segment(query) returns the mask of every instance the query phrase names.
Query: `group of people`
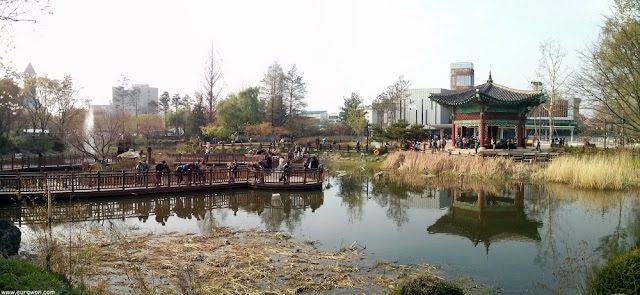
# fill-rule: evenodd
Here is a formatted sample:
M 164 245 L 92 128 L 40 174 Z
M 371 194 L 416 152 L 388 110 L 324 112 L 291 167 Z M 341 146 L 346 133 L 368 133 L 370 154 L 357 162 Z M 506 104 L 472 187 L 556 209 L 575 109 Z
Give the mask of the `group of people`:
M 405 146 L 405 150 L 421 151 L 426 152 L 429 148 L 433 152 L 444 151 L 446 147 L 447 142 L 447 138 L 439 138 L 439 136 L 434 136 L 423 141 L 416 141 L 406 142 Z M 387 147 L 390 143 L 386 143 Z

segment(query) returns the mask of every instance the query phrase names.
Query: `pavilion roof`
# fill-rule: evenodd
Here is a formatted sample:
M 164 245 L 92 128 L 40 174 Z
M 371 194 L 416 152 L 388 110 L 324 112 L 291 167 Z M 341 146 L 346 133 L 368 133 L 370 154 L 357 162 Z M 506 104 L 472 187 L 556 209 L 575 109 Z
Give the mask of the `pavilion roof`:
M 485 216 L 483 220 L 457 214 L 445 214 L 432 225 L 427 228 L 429 233 L 441 233 L 457 235 L 471 240 L 474 246 L 483 241 L 487 246 L 491 243 L 505 240 L 538 241 L 541 239 L 538 229 L 542 224 L 539 222 L 517 217 L 516 215 L 503 216 L 502 218 L 489 217 Z
M 500 104 L 520 104 L 525 103 L 535 105 L 539 105 L 545 101 L 544 94 L 540 91 L 533 91 L 519 90 L 511 88 L 494 83 L 491 78 L 485 83 L 468 89 L 443 93 L 431 94 L 430 99 L 440 104 L 453 106 L 465 104 L 475 100 L 485 101 Z

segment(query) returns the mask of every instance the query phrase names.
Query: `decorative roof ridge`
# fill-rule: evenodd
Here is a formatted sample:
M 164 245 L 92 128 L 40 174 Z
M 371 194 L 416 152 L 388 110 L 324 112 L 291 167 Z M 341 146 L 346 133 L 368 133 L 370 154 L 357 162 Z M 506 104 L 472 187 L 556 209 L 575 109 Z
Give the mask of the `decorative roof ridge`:
M 525 94 L 540 94 L 543 92 L 539 91 L 521 90 L 508 87 L 496 83 L 492 83 L 492 85 L 502 89 L 518 93 Z

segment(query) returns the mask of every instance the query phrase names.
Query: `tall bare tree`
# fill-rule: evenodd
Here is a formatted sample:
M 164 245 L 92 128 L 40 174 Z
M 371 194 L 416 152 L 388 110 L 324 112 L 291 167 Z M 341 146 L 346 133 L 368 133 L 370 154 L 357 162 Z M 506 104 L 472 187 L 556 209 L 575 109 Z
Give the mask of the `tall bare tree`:
M 37 10 L 43 11 L 47 9 L 49 1 L 47 0 L 0 0 L 0 23 L 5 22 L 36 22 L 35 18 L 28 17 L 30 12 Z
M 139 126 L 138 119 L 139 111 L 139 107 L 141 96 L 141 91 L 139 86 L 135 85 L 128 91 L 127 96 L 128 97 L 130 102 L 134 105 L 135 120 L 136 128 L 136 137 L 139 133 Z
M 54 118 L 54 123 L 61 139 L 62 139 L 66 142 L 67 137 L 70 131 L 70 124 L 79 117 L 81 110 L 76 106 L 79 100 L 77 96 L 78 91 L 74 88 L 71 76 L 67 75 L 60 84 L 60 92 L 54 104 L 54 108 L 56 115 Z
M 410 81 L 405 79 L 401 74 L 396 82 L 391 85 L 374 100 L 374 105 L 378 114 L 387 113 L 388 123 L 393 123 L 397 121 L 398 114 L 401 120 L 402 118 L 403 112 L 406 107 L 407 100 L 409 96 L 408 90 L 410 85 Z
M 75 129 L 70 132 L 71 139 L 70 141 L 71 145 L 79 151 L 90 157 L 102 162 L 109 158 L 112 147 L 117 145 L 120 138 L 120 131 L 124 122 L 121 114 L 115 113 L 95 111 L 94 120 L 94 126 L 93 130 L 89 131 L 81 129 Z
M 591 44 L 580 54 L 582 65 L 578 75 L 572 81 L 573 88 L 592 108 L 596 118 L 604 124 L 616 127 L 620 132 L 620 144 L 624 144 L 625 138 L 630 137 L 640 138 L 640 0 L 615 0 L 612 15 L 606 16 L 599 40 Z
M 120 112 L 120 114 L 124 119 L 125 115 L 125 105 L 128 100 L 129 95 L 129 91 L 127 91 L 128 79 L 124 74 L 118 81 L 118 86 L 113 89 L 112 98 L 112 103 L 116 108 L 116 110 Z M 122 124 L 122 134 L 125 135 L 125 124 Z
M 307 92 L 306 87 L 306 83 L 303 78 L 301 72 L 300 74 L 295 63 L 287 73 L 285 77 L 285 81 L 286 83 L 284 91 L 284 95 L 286 98 L 286 102 L 288 106 L 287 119 L 288 123 L 293 123 L 295 118 L 301 114 L 306 107 L 306 103 L 305 98 Z
M 11 126 L 17 116 L 22 104 L 21 89 L 13 79 L 9 78 L 0 79 L 0 136 L 6 134 L 7 138 L 11 132 Z
M 559 100 L 566 94 L 570 72 L 563 62 L 566 54 L 561 44 L 558 40 L 545 40 L 539 44 L 539 48 L 541 56 L 539 62 L 538 77 L 543 83 L 543 88 L 547 101 L 542 107 L 549 118 L 549 141 L 553 141 L 554 125 L 553 115 L 554 117 L 555 103 Z
M 171 98 L 168 92 L 164 91 L 160 96 L 158 106 L 159 104 L 159 108 L 163 113 L 163 118 L 164 128 L 168 127 L 167 118 L 167 113 L 170 109 L 170 104 Z
M 208 121 L 212 124 L 215 120 L 215 108 L 222 92 L 222 87 L 218 84 L 221 77 L 222 60 L 220 58 L 218 53 L 212 45 L 209 54 L 204 71 L 202 84 L 204 89 L 203 93 L 208 109 L 207 111 L 208 115 Z
M 278 127 L 283 125 L 286 112 L 286 107 L 283 99 L 286 86 L 286 79 L 282 68 L 278 62 L 275 62 L 269 66 L 262 81 L 262 86 L 260 90 L 261 94 L 261 101 L 262 109 L 265 110 L 265 119 L 271 123 L 273 127 Z
M 53 108 L 61 93 L 61 89 L 59 81 L 45 77 L 33 77 L 35 78 L 30 78 L 25 81 L 25 86 L 23 90 L 23 95 L 25 99 L 24 104 L 24 111 L 35 133 L 38 128 L 41 133 L 45 133 L 48 128 L 53 116 L 49 110 Z

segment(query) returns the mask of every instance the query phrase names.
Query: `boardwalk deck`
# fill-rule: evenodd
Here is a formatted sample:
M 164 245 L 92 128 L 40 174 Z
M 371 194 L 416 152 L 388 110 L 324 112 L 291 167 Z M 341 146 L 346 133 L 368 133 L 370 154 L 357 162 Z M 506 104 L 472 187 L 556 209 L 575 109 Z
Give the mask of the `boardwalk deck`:
M 321 189 L 324 175 L 321 170 L 303 169 L 292 169 L 287 172 L 276 170 L 257 170 L 247 168 L 234 171 L 227 169 L 212 169 L 180 173 L 170 172 L 161 174 L 149 173 L 140 174 L 134 171 L 77 173 L 28 173 L 0 176 L 0 201 L 12 200 L 18 197 L 43 197 L 49 190 L 54 197 L 95 197 L 136 195 L 192 191 L 204 191 L 239 188 L 271 189 L 286 190 L 308 190 Z

